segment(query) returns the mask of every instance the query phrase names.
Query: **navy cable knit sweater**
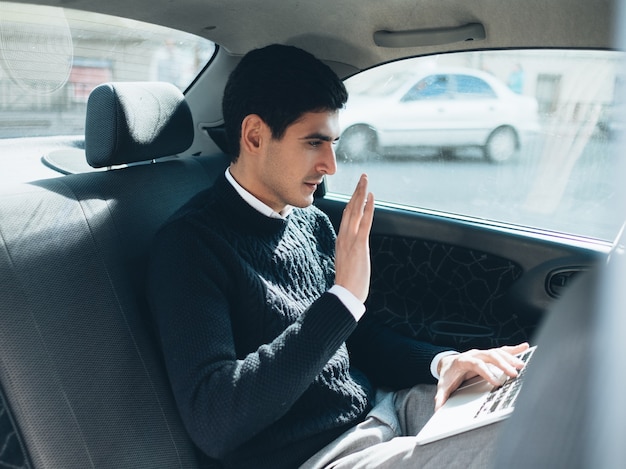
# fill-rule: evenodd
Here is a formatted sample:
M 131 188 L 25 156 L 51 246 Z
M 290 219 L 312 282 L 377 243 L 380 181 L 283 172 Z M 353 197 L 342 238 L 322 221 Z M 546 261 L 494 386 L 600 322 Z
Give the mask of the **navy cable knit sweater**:
M 154 245 L 148 285 L 148 300 L 157 326 L 172 387 L 182 418 L 192 438 L 203 454 L 220 461 L 225 468 L 294 468 L 363 418 L 371 406 L 372 385 L 361 373 L 351 372 L 346 340 L 357 327 L 356 321 L 336 296 L 326 292 L 334 283 L 334 231 L 327 217 L 315 207 L 295 208 L 286 220 L 265 217 L 248 205 L 222 175 L 212 188 L 198 195 L 158 232 Z M 440 348 L 364 329 L 352 337 L 355 350 L 384 347 L 398 358 L 399 366 L 408 367 L 409 384 L 433 380 L 424 370 Z M 377 383 L 385 379 L 377 376 L 375 363 L 369 369 Z

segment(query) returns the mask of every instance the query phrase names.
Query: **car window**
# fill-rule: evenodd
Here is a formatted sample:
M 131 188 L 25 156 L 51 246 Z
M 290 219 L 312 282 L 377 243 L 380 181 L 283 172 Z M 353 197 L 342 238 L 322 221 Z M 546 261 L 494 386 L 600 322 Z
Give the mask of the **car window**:
M 456 75 L 455 80 L 456 84 L 454 98 L 457 99 L 489 99 L 496 98 L 496 95 L 491 86 L 482 79 L 477 77 L 466 75 Z
M 623 113 L 617 112 L 615 97 L 623 81 L 618 69 L 621 53 L 613 51 L 573 50 L 503 50 L 452 54 L 406 60 L 364 72 L 345 81 L 351 97 L 340 116 L 342 134 L 336 149 L 339 168 L 336 175 L 328 178 L 327 185 L 329 194 L 349 195 L 360 173 L 368 172 L 371 188 L 379 203 L 487 222 L 612 241 L 621 225 L 611 203 L 618 191 L 610 174 L 615 170 L 616 132 L 624 126 Z M 376 95 L 371 88 L 377 88 L 380 76 L 387 76 L 387 83 L 395 83 L 396 92 Z M 431 98 L 448 92 L 453 83 L 455 99 L 434 102 Z M 363 88 L 370 90 L 367 98 L 361 94 Z M 411 100 L 410 108 L 401 104 Z
M 451 91 L 450 81 L 450 77 L 446 75 L 432 75 L 420 80 L 401 100 L 405 102 L 426 99 L 444 99 L 448 98 Z
M 106 81 L 169 81 L 184 91 L 214 54 L 215 45 L 208 40 L 175 30 L 122 18 L 62 8 L 4 2 L 0 2 L 0 126 L 0 138 L 69 135 L 83 135 L 87 97 L 94 87 Z

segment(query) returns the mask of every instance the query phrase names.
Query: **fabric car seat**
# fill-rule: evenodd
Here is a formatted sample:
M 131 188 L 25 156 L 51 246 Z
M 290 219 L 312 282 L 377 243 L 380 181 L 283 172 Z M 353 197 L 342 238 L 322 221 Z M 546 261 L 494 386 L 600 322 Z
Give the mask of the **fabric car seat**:
M 172 85 L 160 83 L 109 83 L 96 88 L 88 101 L 85 148 L 88 162 L 95 167 L 124 166 L 119 169 L 71 175 L 0 189 L 0 385 L 2 393 L 0 436 L 5 443 L 0 462 L 12 467 L 68 469 L 103 468 L 197 468 L 194 450 L 181 422 L 168 383 L 157 344 L 151 332 L 143 284 L 150 242 L 157 228 L 188 199 L 210 185 L 227 164 L 226 156 L 168 158 L 155 164 L 137 164 L 186 151 L 194 137 L 193 120 L 182 93 Z

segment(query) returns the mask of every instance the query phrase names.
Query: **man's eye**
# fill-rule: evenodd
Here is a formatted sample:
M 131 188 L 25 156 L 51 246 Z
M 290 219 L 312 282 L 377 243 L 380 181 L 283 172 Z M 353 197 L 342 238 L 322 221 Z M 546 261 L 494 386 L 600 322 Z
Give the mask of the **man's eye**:
M 319 147 L 322 143 L 322 141 L 316 140 L 310 140 L 309 143 L 309 145 L 315 148 Z

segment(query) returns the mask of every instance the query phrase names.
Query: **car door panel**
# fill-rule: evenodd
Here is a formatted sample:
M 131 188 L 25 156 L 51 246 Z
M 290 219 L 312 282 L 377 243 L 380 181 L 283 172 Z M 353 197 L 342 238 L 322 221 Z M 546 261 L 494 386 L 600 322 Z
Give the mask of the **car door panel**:
M 448 132 L 442 129 L 446 129 L 447 114 L 446 110 L 447 104 L 445 100 L 434 100 L 430 101 L 415 101 L 401 102 L 390 111 L 383 112 L 376 125 L 386 141 L 395 146 L 410 146 L 431 145 L 442 140 L 441 134 Z
M 370 241 L 372 257 L 372 277 L 370 295 L 367 301 L 368 313 L 379 316 L 383 322 L 411 337 L 458 349 L 481 348 L 532 340 L 533 334 L 548 307 L 577 274 L 588 269 L 606 256 L 601 247 L 566 241 L 510 229 L 493 227 L 472 222 L 379 206 L 376 210 Z M 329 215 L 336 227 L 339 223 L 344 202 L 327 196 L 316 204 Z

